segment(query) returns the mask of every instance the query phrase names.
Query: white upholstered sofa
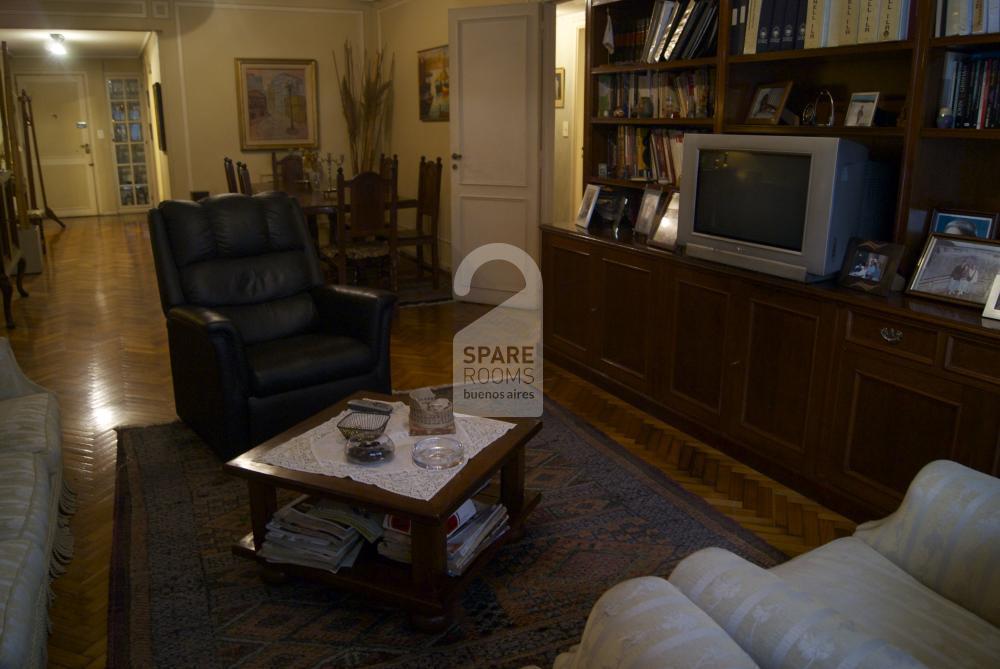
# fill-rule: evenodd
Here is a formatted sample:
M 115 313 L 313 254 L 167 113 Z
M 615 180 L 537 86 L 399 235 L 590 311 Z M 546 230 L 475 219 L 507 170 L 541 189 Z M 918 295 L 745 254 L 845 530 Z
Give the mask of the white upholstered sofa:
M 63 572 L 72 552 L 72 539 L 68 526 L 68 516 L 75 502 L 63 483 L 60 420 L 55 396 L 25 377 L 15 361 L 7 339 L 0 337 L 0 669 L 45 667 L 48 632 L 48 607 L 51 597 L 50 580 Z
M 1000 480 L 951 462 L 938 460 L 923 468 L 912 483 L 900 508 L 888 517 L 859 526 L 853 536 L 839 539 L 766 571 L 723 549 L 711 548 L 692 554 L 679 564 L 668 579 L 645 577 L 622 582 L 602 595 L 591 611 L 581 643 L 557 658 L 553 669 L 641 668 L 676 669 L 806 668 L 891 669 L 905 667 L 1000 668 Z

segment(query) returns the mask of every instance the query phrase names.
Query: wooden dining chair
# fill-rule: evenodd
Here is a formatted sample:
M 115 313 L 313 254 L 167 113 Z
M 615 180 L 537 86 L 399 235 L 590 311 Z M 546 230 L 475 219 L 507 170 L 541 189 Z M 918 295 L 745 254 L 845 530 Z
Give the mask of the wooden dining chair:
M 298 153 L 290 153 L 278 160 L 276 151 L 271 153 L 272 165 L 272 172 L 275 190 L 294 190 L 297 183 L 303 181 L 305 177 L 303 157 Z
M 224 157 L 224 166 L 228 192 L 231 193 L 235 193 L 239 192 L 235 167 L 232 159 L 228 157 Z
M 418 171 L 418 187 L 415 229 L 403 231 L 399 236 L 398 245 L 403 246 L 415 246 L 418 269 L 418 276 L 422 277 L 424 270 L 424 246 L 430 246 L 432 280 L 433 288 L 438 289 L 440 282 L 440 261 L 438 245 L 438 230 L 440 210 L 440 194 L 442 174 L 442 160 L 439 156 L 434 163 L 421 156 Z
M 355 269 L 355 281 L 360 283 L 362 271 L 376 261 L 381 268 L 387 266 L 391 291 L 398 291 L 398 229 L 397 225 L 398 197 L 393 185 L 395 179 L 393 174 L 387 178 L 375 172 L 364 172 L 349 180 L 345 180 L 342 168 L 337 172 L 337 207 L 335 239 L 331 245 L 321 248 L 320 255 L 324 262 L 336 269 L 339 283 L 347 284 L 349 267 Z
M 236 168 L 239 186 L 239 192 L 246 195 L 252 195 L 253 193 L 248 167 L 245 163 L 238 161 L 236 164 Z

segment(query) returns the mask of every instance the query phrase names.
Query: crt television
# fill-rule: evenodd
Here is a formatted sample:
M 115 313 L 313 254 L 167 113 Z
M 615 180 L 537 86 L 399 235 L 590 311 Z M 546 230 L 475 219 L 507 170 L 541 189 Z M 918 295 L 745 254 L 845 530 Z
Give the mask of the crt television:
M 684 140 L 678 239 L 688 255 L 805 282 L 825 279 L 839 271 L 851 236 L 871 236 L 872 231 L 861 230 L 861 208 L 866 189 L 867 148 L 840 138 L 688 133 Z

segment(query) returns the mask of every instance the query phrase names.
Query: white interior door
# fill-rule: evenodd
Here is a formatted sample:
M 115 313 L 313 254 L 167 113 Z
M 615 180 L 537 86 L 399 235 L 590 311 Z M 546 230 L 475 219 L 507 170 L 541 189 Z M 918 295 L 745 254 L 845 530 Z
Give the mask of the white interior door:
M 97 215 L 96 189 L 89 114 L 88 114 L 85 78 L 83 74 L 64 73 L 60 74 L 30 74 L 16 75 L 17 91 L 25 90 L 31 99 L 42 174 L 49 205 L 59 217 Z M 37 169 L 35 170 L 35 186 L 38 207 L 43 206 Z M 33 167 L 36 159 L 32 145 Z
M 467 254 L 486 243 L 508 243 L 525 250 L 537 260 L 541 137 L 540 132 L 540 61 L 541 57 L 540 4 L 521 4 L 449 10 L 450 106 L 452 267 L 456 269 Z M 524 287 L 523 272 L 507 263 L 486 263 L 476 274 L 467 301 L 499 305 Z

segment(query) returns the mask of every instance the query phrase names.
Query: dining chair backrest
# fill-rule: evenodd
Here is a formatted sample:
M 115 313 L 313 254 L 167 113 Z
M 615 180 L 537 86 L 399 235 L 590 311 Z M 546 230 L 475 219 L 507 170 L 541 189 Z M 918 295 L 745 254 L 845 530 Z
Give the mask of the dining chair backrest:
M 272 152 L 272 170 L 275 188 L 276 190 L 286 189 L 290 189 L 294 190 L 295 185 L 304 179 L 304 166 L 302 154 L 296 153 L 290 153 L 278 160 L 276 152 Z
M 239 187 L 239 192 L 246 195 L 253 195 L 249 171 L 247 165 L 239 160 L 236 164 Z
M 442 171 L 442 160 L 439 156 L 434 162 L 428 161 L 421 155 L 418 171 L 418 182 L 417 215 L 418 219 L 424 216 L 430 217 L 436 224 L 440 210 L 440 195 Z
M 224 157 L 224 165 L 227 187 L 229 193 L 235 193 L 239 192 L 235 167 L 232 159 L 228 157 Z
M 337 175 L 337 216 L 338 240 L 350 240 L 378 235 L 389 237 L 394 247 L 397 234 L 397 220 L 398 198 L 393 186 L 394 178 L 386 178 L 375 172 L 364 172 L 346 181 L 341 168 Z

